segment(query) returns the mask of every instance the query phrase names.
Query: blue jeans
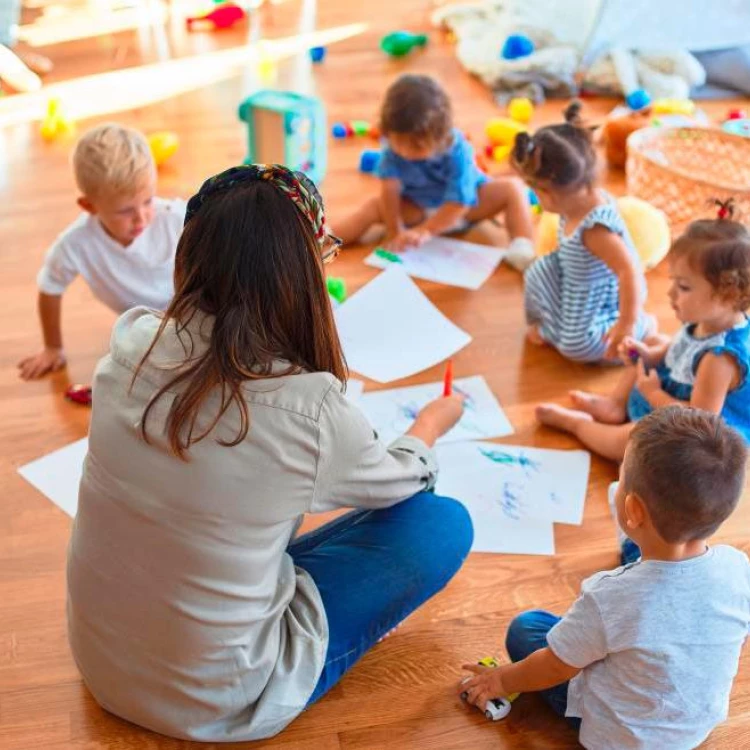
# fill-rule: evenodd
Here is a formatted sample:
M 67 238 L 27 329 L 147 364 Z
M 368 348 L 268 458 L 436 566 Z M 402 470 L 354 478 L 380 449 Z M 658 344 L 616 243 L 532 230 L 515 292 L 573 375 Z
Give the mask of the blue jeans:
M 297 566 L 307 571 L 315 582 L 323 602 L 329 627 L 329 640 L 325 664 L 308 705 L 318 700 L 385 634 L 445 586 L 460 568 L 473 543 L 473 530 L 469 514 L 458 501 L 423 492 L 390 508 L 378 510 L 355 510 L 293 541 L 288 550 Z
M 553 626 L 559 622 L 561 618 L 542 610 L 531 610 L 518 615 L 510 624 L 506 638 L 506 649 L 513 662 L 521 661 L 535 651 L 547 646 L 547 635 Z M 538 693 L 557 715 L 564 717 L 567 707 L 568 681 Z M 580 719 L 571 717 L 567 720 L 575 729 L 580 728 Z

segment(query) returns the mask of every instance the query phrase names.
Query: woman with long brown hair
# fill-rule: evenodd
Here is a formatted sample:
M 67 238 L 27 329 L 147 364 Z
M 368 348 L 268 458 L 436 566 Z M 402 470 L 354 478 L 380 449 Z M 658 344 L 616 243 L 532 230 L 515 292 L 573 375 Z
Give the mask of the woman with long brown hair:
M 255 739 L 275 734 L 324 693 L 383 635 L 445 585 L 462 564 L 473 540 L 469 516 L 458 502 L 431 494 L 437 472 L 431 445 L 460 418 L 462 402 L 454 396 L 428 404 L 405 436 L 386 447 L 343 392 L 347 374 L 325 284 L 323 263 L 334 256 L 338 241 L 327 233 L 321 200 L 312 182 L 282 167 L 253 165 L 231 169 L 208 180 L 190 202 L 176 256 L 174 299 L 164 315 L 139 307 L 121 316 L 114 329 L 110 353 L 96 368 L 89 446 L 68 558 L 69 643 L 86 684 L 103 708 L 138 724 L 172 736 L 211 741 Z M 343 507 L 357 508 L 309 534 L 294 538 L 303 514 Z

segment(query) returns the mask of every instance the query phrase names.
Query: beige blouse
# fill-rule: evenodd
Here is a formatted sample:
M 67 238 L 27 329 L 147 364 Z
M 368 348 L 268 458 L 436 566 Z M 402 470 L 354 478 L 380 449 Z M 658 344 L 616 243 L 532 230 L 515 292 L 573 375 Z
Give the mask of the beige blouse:
M 328 373 L 307 373 L 253 382 L 244 389 L 252 423 L 245 441 L 234 447 L 222 447 L 216 440 L 233 438 L 240 419 L 236 410 L 224 416 L 212 435 L 192 447 L 188 463 L 171 455 L 163 435 L 173 393 L 163 398 L 149 416 L 150 445 L 140 439 L 139 426 L 147 402 L 185 360 L 188 332 L 197 354 L 204 350 L 212 319 L 204 317 L 179 338 L 170 324 L 131 390 L 133 374 L 161 322 L 155 313 L 140 307 L 123 314 L 113 330 L 110 354 L 100 362 L 95 375 L 90 437 L 68 557 L 68 613 L 70 646 L 86 684 L 102 707 L 137 724 L 174 737 L 213 741 L 246 740 L 270 736 L 280 731 L 302 711 L 323 668 L 328 636 L 326 616 L 317 588 L 308 574 L 294 566 L 286 550 L 304 514 L 340 507 L 385 508 L 435 485 L 436 467 L 433 454 L 418 438 L 402 438 L 389 447 L 382 444 L 361 412 L 342 393 L 341 383 Z M 209 424 L 219 400 L 213 397 L 195 429 Z

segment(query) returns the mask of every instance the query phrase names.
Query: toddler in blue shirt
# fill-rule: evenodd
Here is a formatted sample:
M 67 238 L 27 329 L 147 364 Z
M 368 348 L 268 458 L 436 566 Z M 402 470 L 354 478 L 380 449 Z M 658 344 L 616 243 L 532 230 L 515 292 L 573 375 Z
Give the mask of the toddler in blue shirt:
M 333 226 L 345 244 L 355 242 L 374 225 L 385 224 L 387 247 L 395 252 L 418 246 L 434 236 L 462 229 L 473 222 L 503 214 L 510 239 L 508 261 L 524 268 L 534 256 L 532 219 L 526 187 L 515 177 L 490 178 L 477 167 L 473 148 L 462 133 L 453 126 L 451 105 L 447 95 L 434 79 L 419 75 L 403 75 L 389 88 L 381 112 L 380 127 L 387 144 L 383 150 L 379 167 L 382 186 L 380 195 L 369 200 L 352 214 Z

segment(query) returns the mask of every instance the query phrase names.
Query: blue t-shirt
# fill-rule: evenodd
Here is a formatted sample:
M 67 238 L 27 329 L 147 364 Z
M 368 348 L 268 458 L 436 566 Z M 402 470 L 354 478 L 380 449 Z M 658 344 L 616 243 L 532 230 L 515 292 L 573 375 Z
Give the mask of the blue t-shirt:
M 451 145 L 445 150 L 425 160 L 408 160 L 396 154 L 386 145 L 382 152 L 378 172 L 380 179 L 398 179 L 401 183 L 401 195 L 425 209 L 435 209 L 449 202 L 458 203 L 467 206 L 475 206 L 478 202 L 478 187 L 488 181 L 488 177 L 479 170 L 476 164 L 474 150 L 460 130 L 454 129 Z

